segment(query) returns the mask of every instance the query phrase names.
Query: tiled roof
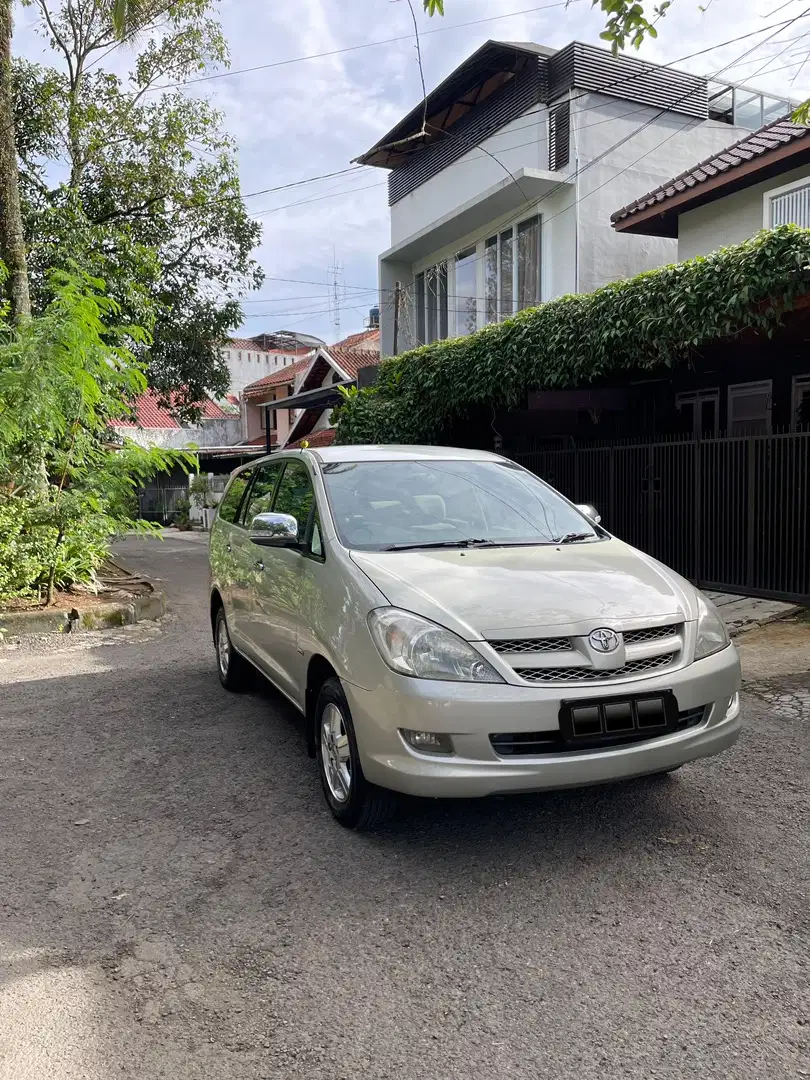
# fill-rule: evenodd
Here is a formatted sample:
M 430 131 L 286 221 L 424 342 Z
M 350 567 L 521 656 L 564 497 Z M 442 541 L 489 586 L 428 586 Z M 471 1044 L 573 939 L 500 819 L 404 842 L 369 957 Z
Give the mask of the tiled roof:
M 303 359 L 285 367 L 281 368 L 267 376 L 245 387 L 243 391 L 243 397 L 255 397 L 270 388 L 294 383 L 296 377 L 307 369 L 310 362 L 310 355 L 308 354 Z
M 336 433 L 334 428 L 327 428 L 315 432 L 294 442 L 286 444 L 285 449 L 300 449 L 302 443 L 306 442 L 309 448 L 317 448 L 332 445 Z
M 731 181 L 735 170 L 759 158 L 765 159 L 770 152 L 810 136 L 810 128 L 786 119 L 782 119 L 764 126 L 735 143 L 612 214 L 610 220 L 616 223 L 659 204 L 677 195 L 695 188 L 713 178 L 724 175 Z
M 335 343 L 335 345 L 328 347 L 329 351 L 333 348 L 361 348 L 379 352 L 380 346 L 380 328 L 369 328 L 359 333 L 353 334 Z
M 379 362 L 379 351 L 375 352 L 370 350 L 355 349 L 332 346 L 325 351 L 338 365 L 348 378 L 355 379 L 360 368 L 371 366 Z
M 162 405 L 157 395 L 152 391 L 148 391 L 136 398 L 133 404 L 136 420 L 117 420 L 114 427 L 129 428 L 167 428 L 178 429 L 182 426 L 169 409 Z M 202 405 L 202 418 L 211 420 L 222 419 L 231 419 L 234 414 L 226 411 L 208 398 Z

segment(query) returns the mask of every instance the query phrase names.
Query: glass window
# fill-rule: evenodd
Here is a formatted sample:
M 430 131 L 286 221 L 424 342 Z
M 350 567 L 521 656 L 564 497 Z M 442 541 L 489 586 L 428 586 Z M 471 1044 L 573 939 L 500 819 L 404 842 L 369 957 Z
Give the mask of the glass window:
M 239 362 L 241 362 L 242 358 L 242 352 L 240 351 L 238 351 L 237 357 Z
M 311 553 L 317 557 L 323 558 L 324 554 L 323 544 L 319 518 L 318 513 L 316 508 L 313 521 L 311 537 L 309 546 Z
M 239 474 L 231 480 L 219 504 L 218 515 L 221 520 L 231 523 L 235 523 L 237 518 L 244 494 L 252 474 L 252 469 Z
M 486 239 L 485 246 L 484 266 L 485 278 L 485 320 L 486 324 L 497 322 L 498 318 L 498 243 L 497 236 Z
M 247 525 L 259 514 L 269 512 L 272 508 L 272 502 L 281 468 L 282 462 L 267 463 L 257 467 L 255 480 L 245 501 L 245 507 L 241 515 L 241 521 Z
M 771 404 L 772 382 L 768 380 L 763 382 L 729 385 L 728 409 L 729 419 L 728 427 L 730 435 L 746 435 L 771 434 Z
M 541 252 L 541 220 L 538 216 L 519 224 L 518 232 L 518 310 L 540 304 Z
M 762 126 L 762 100 L 759 94 L 753 94 L 747 91 L 735 89 L 734 94 L 734 124 L 754 130 Z
M 438 329 L 438 335 L 440 340 L 446 339 L 448 335 L 448 272 L 446 263 L 440 263 L 438 269 L 438 306 L 439 310 Z
M 307 467 L 301 461 L 289 461 L 281 478 L 273 505 L 273 512 L 293 515 L 297 519 L 301 533 L 306 529 L 315 494 Z
M 733 120 L 733 90 L 729 87 L 720 87 L 709 85 L 709 114 L 710 118 L 731 124 Z
M 781 118 L 789 115 L 792 111 L 789 101 L 776 99 L 768 97 L 763 97 L 762 101 L 763 109 L 763 124 L 771 123 Z
M 427 312 L 427 327 L 426 342 L 438 340 L 438 267 L 431 267 L 425 273 Z
M 417 344 L 424 344 L 426 340 L 425 331 L 425 277 L 424 272 L 416 275 L 415 281 L 416 337 Z
M 456 321 L 455 332 L 458 336 L 474 332 L 477 328 L 477 260 L 475 247 L 471 247 L 457 254 L 455 265 L 455 299 Z
M 393 545 L 422 546 L 448 545 L 472 539 L 493 545 L 550 544 L 563 539 L 591 541 L 603 535 L 556 492 L 534 476 L 510 462 L 435 459 L 353 463 L 334 463 L 324 466 L 324 477 L 334 518 L 343 545 L 360 550 L 383 550 Z
M 514 314 L 513 283 L 513 244 L 512 229 L 500 235 L 500 315 L 501 319 Z

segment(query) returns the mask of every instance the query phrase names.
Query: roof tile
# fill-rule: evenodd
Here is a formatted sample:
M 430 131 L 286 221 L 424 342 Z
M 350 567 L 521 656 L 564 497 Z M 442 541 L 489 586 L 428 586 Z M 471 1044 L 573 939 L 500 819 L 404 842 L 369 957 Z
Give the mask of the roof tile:
M 245 387 L 243 391 L 243 396 L 249 398 L 257 396 L 270 388 L 294 383 L 296 377 L 305 371 L 311 360 L 311 356 L 309 352 L 303 359 L 285 367 L 281 368 L 267 376 Z
M 134 399 L 133 405 L 135 420 L 117 420 L 114 426 L 122 428 L 159 428 L 180 429 L 182 425 L 173 414 L 171 410 L 162 404 L 157 394 L 150 390 Z M 204 402 L 200 403 L 203 419 L 233 419 L 233 413 L 227 411 L 211 400 L 207 398 Z
M 695 188 L 715 175 L 715 171 L 726 174 L 743 165 L 792 142 L 806 139 L 810 134 L 810 128 L 783 118 L 763 127 L 689 169 L 611 215 L 611 221 L 617 223 L 655 205 L 683 191 Z

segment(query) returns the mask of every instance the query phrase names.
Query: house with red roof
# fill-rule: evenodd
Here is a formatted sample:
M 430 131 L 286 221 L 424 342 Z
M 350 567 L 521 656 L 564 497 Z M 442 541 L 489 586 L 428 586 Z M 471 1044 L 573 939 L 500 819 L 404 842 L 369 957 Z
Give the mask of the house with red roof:
M 360 333 L 354 334 L 331 346 L 321 346 L 311 351 L 306 358 L 282 371 L 276 372 L 244 388 L 242 399 L 243 435 L 246 443 L 277 448 L 297 446 L 305 439 L 311 446 L 329 445 L 334 436 L 331 420 L 331 410 L 339 399 L 339 387 L 355 386 L 360 369 L 373 367 L 379 363 L 380 329 L 373 327 Z
M 222 346 L 222 356 L 229 373 L 229 389 L 231 393 L 240 396 L 245 387 L 293 365 L 311 353 L 312 349 L 324 344 L 320 338 L 292 331 L 281 331 L 272 333 L 262 333 L 250 338 L 236 337 L 226 340 Z
M 197 423 L 192 425 L 181 421 L 168 403 L 162 401 L 154 391 L 150 390 L 138 396 L 134 402 L 131 419 L 115 421 L 113 429 L 119 437 L 128 439 L 146 447 L 183 448 L 192 445 L 203 447 L 229 447 L 241 442 L 241 427 L 238 402 L 230 395 L 219 402 L 207 399 L 201 404 L 201 414 Z

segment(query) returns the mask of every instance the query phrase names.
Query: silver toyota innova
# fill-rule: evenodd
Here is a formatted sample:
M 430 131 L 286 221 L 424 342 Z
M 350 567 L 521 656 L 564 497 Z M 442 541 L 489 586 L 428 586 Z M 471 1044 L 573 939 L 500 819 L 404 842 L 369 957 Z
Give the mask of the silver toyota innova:
M 465 797 L 585 785 L 671 771 L 691 760 L 716 754 L 733 745 L 739 734 L 740 661 L 715 607 L 695 587 L 661 564 L 606 532 L 594 507 L 573 505 L 532 473 L 495 454 L 439 447 L 355 446 L 278 453 L 235 472 L 224 495 L 210 537 L 210 609 L 220 678 L 226 689 L 239 690 L 256 667 L 305 715 L 309 750 L 317 759 L 326 800 L 337 820 L 350 827 L 372 827 L 391 811 L 397 791 L 427 797 Z

